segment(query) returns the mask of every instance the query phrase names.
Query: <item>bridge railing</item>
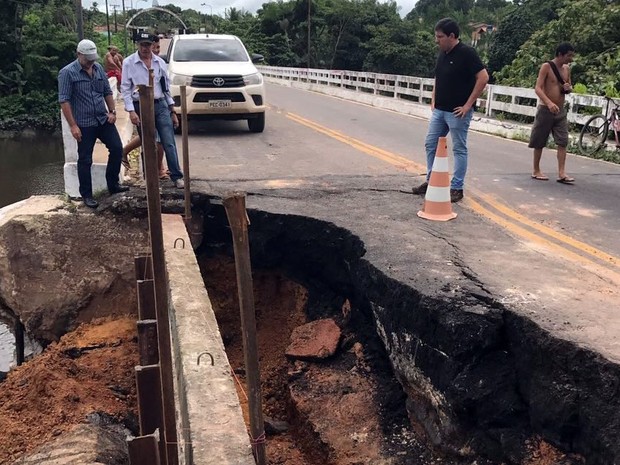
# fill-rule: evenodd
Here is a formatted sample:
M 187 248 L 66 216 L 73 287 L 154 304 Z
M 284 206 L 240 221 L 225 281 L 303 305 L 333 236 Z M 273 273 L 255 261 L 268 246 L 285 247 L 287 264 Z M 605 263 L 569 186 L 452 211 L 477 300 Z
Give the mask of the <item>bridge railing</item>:
M 399 101 L 430 106 L 435 79 L 410 76 L 340 70 L 332 70 L 262 66 L 258 68 L 264 76 L 277 80 L 302 83 L 315 87 L 338 88 L 362 94 L 371 94 L 394 99 Z M 512 87 L 488 84 L 477 103 L 478 112 L 483 113 L 486 117 L 523 123 L 533 121 L 538 100 L 533 88 Z M 566 98 L 568 109 L 568 122 L 582 126 L 592 114 L 604 113 L 606 102 L 604 97 L 578 94 L 569 94 Z

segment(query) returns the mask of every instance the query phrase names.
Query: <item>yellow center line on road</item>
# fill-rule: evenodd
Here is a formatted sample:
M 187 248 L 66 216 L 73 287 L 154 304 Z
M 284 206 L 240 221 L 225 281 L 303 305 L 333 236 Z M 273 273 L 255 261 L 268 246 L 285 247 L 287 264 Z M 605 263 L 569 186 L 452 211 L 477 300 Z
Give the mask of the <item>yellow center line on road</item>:
M 547 239 L 528 230 L 500 216 L 486 208 L 471 197 L 467 197 L 463 200 L 465 205 L 475 212 L 488 219 L 516 235 L 535 243 L 560 253 L 564 256 L 570 258 L 575 261 L 587 266 L 592 265 L 592 261 L 587 258 L 580 255 L 555 243 L 551 242 Z
M 287 118 L 321 133 L 340 141 L 357 149 L 365 153 L 388 163 L 396 167 L 412 173 L 418 174 L 426 172 L 426 167 L 406 158 L 363 142 L 359 140 L 333 130 L 295 114 L 291 113 L 287 113 Z
M 534 221 L 526 217 L 497 200 L 493 196 L 476 191 L 473 196 L 466 197 L 465 205 L 475 212 L 494 222 L 513 234 L 537 244 L 542 245 L 566 258 L 591 268 L 599 266 L 600 262 L 610 265 L 614 268 L 620 268 L 620 258 L 610 254 Z M 409 172 L 418 174 L 426 172 L 426 167 L 401 156 L 358 140 L 295 114 L 287 113 L 287 118 L 349 145 L 362 152 Z M 541 234 L 537 234 L 524 227 L 528 227 Z M 614 275 L 620 282 L 620 275 Z M 486 206 L 475 200 L 476 198 Z M 587 257 L 594 257 L 596 261 Z M 496 213 L 506 216 L 505 218 Z
M 476 196 L 493 208 L 510 218 L 554 239 L 570 246 L 585 254 L 617 267 L 620 265 L 620 258 L 616 257 L 587 244 L 532 220 L 513 210 L 509 207 L 502 203 L 493 196 L 476 192 Z

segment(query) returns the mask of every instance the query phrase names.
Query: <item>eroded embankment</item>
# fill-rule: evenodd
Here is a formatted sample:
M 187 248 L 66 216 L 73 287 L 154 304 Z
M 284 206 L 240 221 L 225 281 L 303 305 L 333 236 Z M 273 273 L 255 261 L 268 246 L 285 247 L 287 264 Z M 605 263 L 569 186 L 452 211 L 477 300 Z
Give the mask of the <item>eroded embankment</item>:
M 348 298 L 354 311 L 364 314 L 372 321 L 383 342 L 396 375 L 407 395 L 407 409 L 412 422 L 422 426 L 434 445 L 459 454 L 480 453 L 495 461 L 525 462 L 528 441 L 538 435 L 567 452 L 581 454 L 592 464 L 611 464 L 620 454 L 620 412 L 617 392 L 619 368 L 598 355 L 569 342 L 557 339 L 483 292 L 463 292 L 451 298 L 425 294 L 426 289 L 416 287 L 415 279 L 407 283 L 392 280 L 365 258 L 364 244 L 351 232 L 331 224 L 305 217 L 273 214 L 250 210 L 249 215 L 252 259 L 254 266 L 266 268 L 278 267 L 309 289 L 308 312 L 311 319 L 333 315 Z M 225 244 L 230 241 L 223 209 L 213 205 L 205 219 L 206 244 Z M 566 457 L 567 463 L 580 463 L 580 458 Z

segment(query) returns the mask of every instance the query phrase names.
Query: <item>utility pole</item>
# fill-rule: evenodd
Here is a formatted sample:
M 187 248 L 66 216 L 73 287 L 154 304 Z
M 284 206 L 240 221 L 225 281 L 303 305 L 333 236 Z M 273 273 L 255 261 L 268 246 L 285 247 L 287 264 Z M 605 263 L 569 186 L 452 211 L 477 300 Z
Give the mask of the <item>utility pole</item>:
M 208 6 L 210 9 L 210 13 L 209 18 L 211 22 L 212 20 L 213 13 L 212 10 L 212 5 L 204 3 L 201 3 L 201 6 Z M 209 30 L 208 32 L 206 13 L 205 16 L 205 33 L 211 32 Z
M 106 10 L 106 16 L 107 30 L 108 42 L 108 46 L 111 45 L 111 39 L 110 24 L 109 17 L 108 0 L 105 0 Z
M 117 20 L 117 9 L 119 5 L 117 4 L 113 4 L 109 5 L 113 8 L 114 14 L 114 30 L 115 34 L 118 33 Z
M 83 27 L 83 13 L 82 4 L 81 0 L 76 0 L 76 9 L 77 25 L 77 29 L 78 39 L 79 41 L 83 40 L 84 36 Z
M 311 60 L 311 25 L 311 5 L 312 0 L 307 0 L 308 2 L 307 21 L 307 68 L 311 67 L 310 59 Z
M 128 31 L 126 27 L 127 19 L 126 11 L 125 6 L 125 0 L 122 0 L 123 21 L 123 24 L 125 24 L 124 29 L 124 57 L 127 57 L 128 51 L 128 39 L 127 34 L 128 36 Z

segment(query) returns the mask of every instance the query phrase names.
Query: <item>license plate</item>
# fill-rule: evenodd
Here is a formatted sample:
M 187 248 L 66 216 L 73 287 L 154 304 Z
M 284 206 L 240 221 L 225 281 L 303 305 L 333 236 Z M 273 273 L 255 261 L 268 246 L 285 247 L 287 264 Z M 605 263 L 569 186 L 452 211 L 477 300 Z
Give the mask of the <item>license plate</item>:
M 232 103 L 231 100 L 212 100 L 208 102 L 209 109 L 210 108 L 227 108 L 232 107 Z

